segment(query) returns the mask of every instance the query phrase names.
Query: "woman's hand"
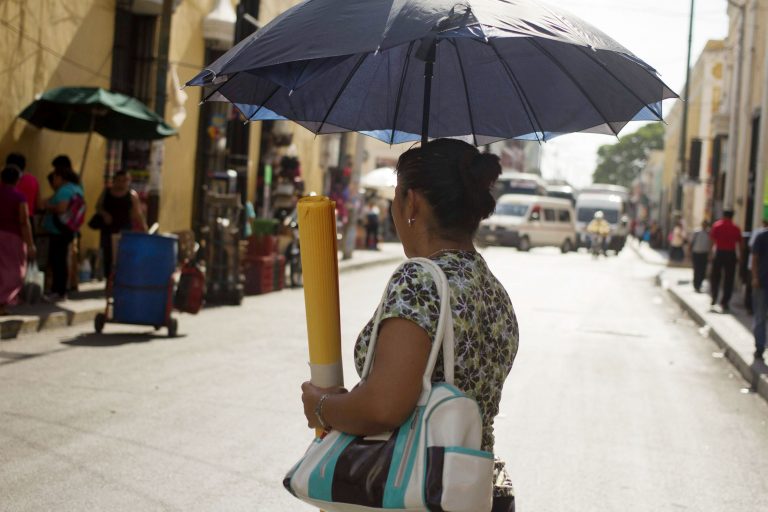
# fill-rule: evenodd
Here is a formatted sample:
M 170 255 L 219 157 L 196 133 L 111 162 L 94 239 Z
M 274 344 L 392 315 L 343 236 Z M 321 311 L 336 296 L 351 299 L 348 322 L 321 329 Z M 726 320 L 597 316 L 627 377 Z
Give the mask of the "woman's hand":
M 302 400 L 304 408 L 305 417 L 307 418 L 309 428 L 323 428 L 315 413 L 315 409 L 321 397 L 326 394 L 336 394 L 347 393 L 346 389 L 342 387 L 320 388 L 307 381 L 302 384 Z M 324 405 L 328 405 L 326 400 Z

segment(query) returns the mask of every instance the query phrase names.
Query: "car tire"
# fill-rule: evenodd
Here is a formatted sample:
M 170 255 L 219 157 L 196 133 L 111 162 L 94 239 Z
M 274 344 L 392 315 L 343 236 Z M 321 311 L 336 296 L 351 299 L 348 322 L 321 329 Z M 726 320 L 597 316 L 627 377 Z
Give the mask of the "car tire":
M 522 236 L 524 237 L 521 237 L 518 243 L 518 250 L 522 252 L 528 252 L 531 248 L 530 239 L 526 236 Z
M 570 239 L 566 238 L 564 242 L 562 244 L 560 249 L 562 254 L 566 254 L 573 251 L 573 245 Z

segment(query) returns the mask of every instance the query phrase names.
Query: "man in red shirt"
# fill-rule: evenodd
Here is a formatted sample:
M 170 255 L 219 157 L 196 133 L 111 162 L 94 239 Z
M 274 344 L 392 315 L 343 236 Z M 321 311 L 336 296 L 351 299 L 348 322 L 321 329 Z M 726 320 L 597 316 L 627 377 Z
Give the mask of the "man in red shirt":
M 713 244 L 713 261 L 710 282 L 712 300 L 711 305 L 715 306 L 718 300 L 721 278 L 724 273 L 723 294 L 720 304 L 724 313 L 729 311 L 729 304 L 733 289 L 736 266 L 741 253 L 742 236 L 740 228 L 733 223 L 733 211 L 728 210 L 723 212 L 723 218 L 713 224 L 709 234 Z
M 37 179 L 32 175 L 25 172 L 26 159 L 21 153 L 10 153 L 6 159 L 6 165 L 14 165 L 20 169 L 22 175 L 15 188 L 25 196 L 30 217 L 34 215 L 38 208 L 39 192 L 39 184 Z

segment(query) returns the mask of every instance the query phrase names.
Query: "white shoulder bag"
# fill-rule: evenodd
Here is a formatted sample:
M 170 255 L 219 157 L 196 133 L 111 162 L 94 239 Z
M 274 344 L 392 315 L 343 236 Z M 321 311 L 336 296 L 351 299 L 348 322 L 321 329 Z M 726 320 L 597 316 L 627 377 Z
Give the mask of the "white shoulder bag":
M 441 305 L 437 331 L 423 378 L 423 390 L 415 409 L 409 418 L 395 431 L 364 437 L 350 435 L 334 430 L 321 439 L 315 439 L 303 457 L 286 475 L 283 484 L 293 495 L 328 512 L 367 511 L 385 510 L 396 511 L 413 511 L 479 512 L 490 511 L 492 507 L 493 453 L 481 451 L 482 419 L 478 404 L 453 385 L 454 367 L 454 337 L 449 285 L 446 276 L 435 262 L 422 258 L 414 258 L 405 263 L 419 263 L 431 273 L 437 286 Z M 377 310 L 362 376 L 363 381 L 371 369 L 386 292 Z M 432 384 L 431 378 L 441 347 L 443 351 L 445 382 Z

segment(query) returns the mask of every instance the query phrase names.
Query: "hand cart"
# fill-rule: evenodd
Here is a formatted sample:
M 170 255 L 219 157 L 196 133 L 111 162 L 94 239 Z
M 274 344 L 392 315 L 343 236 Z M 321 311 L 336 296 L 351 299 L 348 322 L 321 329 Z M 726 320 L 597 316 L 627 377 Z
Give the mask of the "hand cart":
M 105 313 L 100 313 L 95 317 L 94 324 L 97 333 L 101 333 L 106 323 L 117 323 L 152 326 L 156 329 L 167 327 L 170 338 L 176 336 L 178 329 L 177 319 L 172 317 L 175 282 L 174 275 L 177 269 L 177 258 L 178 242 L 176 236 L 126 232 L 121 235 L 118 245 L 117 258 L 114 272 L 108 281 Z

